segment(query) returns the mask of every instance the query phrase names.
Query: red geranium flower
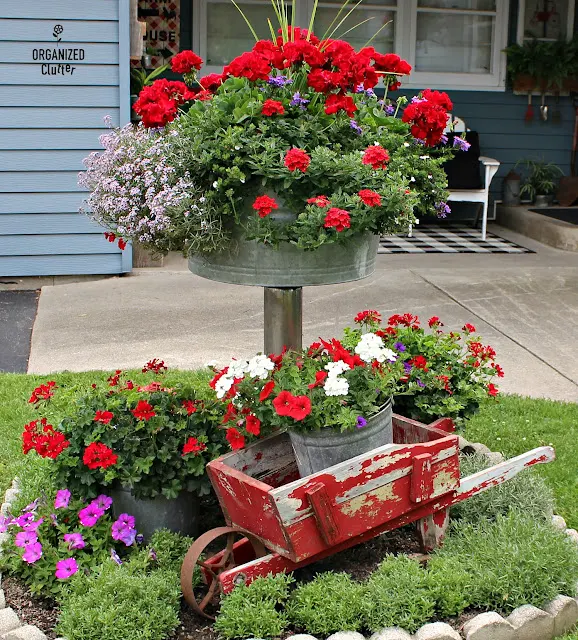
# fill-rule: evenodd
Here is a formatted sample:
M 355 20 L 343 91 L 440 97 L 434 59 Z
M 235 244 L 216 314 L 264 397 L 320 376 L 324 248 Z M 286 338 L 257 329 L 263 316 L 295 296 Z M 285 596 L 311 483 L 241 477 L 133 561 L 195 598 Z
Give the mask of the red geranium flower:
M 202 77 L 198 81 L 202 88 L 207 91 L 214 92 L 223 82 L 223 76 L 219 74 L 213 73 Z
M 168 370 L 164 362 L 155 358 L 146 363 L 142 370 L 143 374 L 149 371 L 151 371 L 158 374 Z
M 259 401 L 262 402 L 268 398 L 272 392 L 275 386 L 275 383 L 272 379 L 271 381 L 267 382 L 262 389 L 259 396 Z
M 372 190 L 365 189 L 359 191 L 358 194 L 361 199 L 365 205 L 372 207 L 381 205 L 381 198 L 380 194 Z
M 226 434 L 226 438 L 230 445 L 232 450 L 236 450 L 243 449 L 245 445 L 245 437 L 235 428 L 228 428 Z
M 116 240 L 116 236 L 115 233 L 109 232 L 104 232 L 104 237 L 111 243 L 115 241 Z
M 311 413 L 311 402 L 308 396 L 302 395 L 302 396 L 293 397 L 293 401 L 289 415 L 291 417 L 297 421 L 301 421 L 302 420 Z
M 349 117 L 352 117 L 357 109 L 356 104 L 350 96 L 332 94 L 327 97 L 325 108 L 325 113 L 329 115 L 336 113 L 341 110 L 345 111 Z
M 410 362 L 415 368 L 422 369 L 425 373 L 429 370 L 427 366 L 427 360 L 424 356 L 420 355 L 413 357 L 410 361 Z
M 463 331 L 468 333 L 472 333 L 476 332 L 476 330 L 475 326 L 469 323 L 466 323 L 462 328 Z
M 440 318 L 437 316 L 433 316 L 428 320 L 428 324 L 430 328 L 439 326 L 443 326 L 443 323 L 440 322 Z
M 284 115 L 285 111 L 283 104 L 279 101 L 268 99 L 263 103 L 261 110 L 262 115 L 267 116 L 280 115 Z
M 109 424 L 114 416 L 112 412 L 108 411 L 97 410 L 95 414 L 94 421 L 96 422 L 100 422 L 104 424 Z
M 262 80 L 267 80 L 271 71 L 271 64 L 259 54 L 255 52 L 245 52 L 233 60 L 223 68 L 223 76 L 246 77 L 251 81 Z
M 203 61 L 197 54 L 190 50 L 185 50 L 172 57 L 171 61 L 171 68 L 174 73 L 185 74 L 191 73 L 193 69 L 198 70 L 202 67 Z
M 291 148 L 286 154 L 284 162 L 285 166 L 291 171 L 299 170 L 304 173 L 305 173 L 311 161 L 310 157 L 303 149 L 297 148 Z
M 380 145 L 374 145 L 367 148 L 363 154 L 362 163 L 366 165 L 371 165 L 373 169 L 385 169 L 390 158 L 388 152 Z
M 335 227 L 336 231 L 340 232 L 347 228 L 350 228 L 350 216 L 348 212 L 344 210 L 336 208 L 330 208 L 327 212 L 324 222 L 324 228 L 330 228 Z
M 135 408 L 130 411 L 138 421 L 147 421 L 156 415 L 151 404 L 144 400 L 140 400 Z
M 412 101 L 405 109 L 401 120 L 409 124 L 412 136 L 417 139 L 424 140 L 428 146 L 436 146 L 440 141 L 447 123 L 447 114 L 453 107 L 452 103 L 446 93 L 426 89 L 416 101 Z
M 501 378 L 504 377 L 504 371 L 500 365 L 496 363 L 492 363 L 492 367 L 496 372 L 497 376 Z
M 273 405 L 277 414 L 281 416 L 287 416 L 291 415 L 293 404 L 295 397 L 288 391 L 281 391 L 273 401 Z
M 253 203 L 252 208 L 257 211 L 259 217 L 263 218 L 267 216 L 271 213 L 273 209 L 279 209 L 277 202 L 271 197 L 266 195 L 262 195 L 257 197 Z
M 124 239 L 120 238 L 118 240 L 118 245 L 119 249 L 123 251 L 126 247 L 127 246 L 127 242 Z
M 54 394 L 53 389 L 56 388 L 56 383 L 53 381 L 48 381 L 47 383 L 39 386 L 34 389 L 28 402 L 35 404 L 42 400 L 47 400 L 51 398 Z
M 190 400 L 183 400 L 182 405 L 186 410 L 187 411 L 187 415 L 191 415 L 197 411 L 197 407 L 194 401 Z
M 497 396 L 499 392 L 498 388 L 492 383 L 491 382 L 488 386 L 488 395 L 492 396 L 493 397 Z
M 338 73 L 326 70 L 316 68 L 309 72 L 307 79 L 307 85 L 319 93 L 327 93 L 337 87 L 341 76 Z
M 330 205 L 330 201 L 328 197 L 324 195 L 320 195 L 308 199 L 307 202 L 309 204 L 313 204 L 317 206 L 322 208 Z
M 312 383 L 308 385 L 308 388 L 312 389 L 319 386 L 322 386 L 325 379 L 327 378 L 328 374 L 326 371 L 317 371 L 315 375 L 315 382 Z
M 246 416 L 245 424 L 245 428 L 247 432 L 253 435 L 258 436 L 260 433 L 260 427 L 261 423 L 259 419 L 255 416 L 251 414 Z
M 370 323 L 368 322 L 376 323 L 380 324 L 382 319 L 380 313 L 376 310 L 366 310 L 358 313 L 354 318 L 354 322 L 360 324 L 365 322 Z
M 195 455 L 203 451 L 207 448 L 205 444 L 201 442 L 199 442 L 197 438 L 193 437 L 189 437 L 189 438 L 183 447 L 183 451 L 182 455 L 184 456 L 190 453 L 194 453 Z
M 89 469 L 93 470 L 97 468 L 105 469 L 117 463 L 119 457 L 111 449 L 102 443 L 98 442 L 92 442 L 85 450 L 83 457 L 83 462 Z

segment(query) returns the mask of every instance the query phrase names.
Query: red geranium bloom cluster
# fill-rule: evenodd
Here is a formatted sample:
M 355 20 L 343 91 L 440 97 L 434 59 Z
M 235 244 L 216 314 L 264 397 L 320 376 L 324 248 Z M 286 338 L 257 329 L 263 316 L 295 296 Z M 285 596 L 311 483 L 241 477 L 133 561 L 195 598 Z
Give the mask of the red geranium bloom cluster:
M 43 384 L 34 389 L 29 400 L 29 403 L 35 404 L 43 400 L 49 400 L 54 394 L 53 390 L 56 386 L 56 383 L 53 381 L 49 381 L 45 384 Z
M 378 71 L 396 75 L 388 78 L 388 90 L 397 90 L 401 84 L 395 76 L 404 75 L 408 75 L 412 69 L 411 65 L 397 55 L 391 53 L 383 55 L 375 52 L 373 56 L 375 63 L 375 69 Z
M 313 204 L 317 206 L 322 208 L 326 207 L 330 205 L 330 201 L 328 197 L 324 195 L 320 195 L 308 199 L 307 202 L 309 204 Z
M 266 80 L 271 72 L 272 68 L 270 61 L 265 57 L 254 50 L 250 52 L 246 52 L 234 59 L 227 65 L 223 68 L 223 76 L 245 77 L 251 81 L 262 80 Z
M 337 232 L 340 232 L 347 228 L 350 228 L 350 216 L 347 211 L 333 207 L 327 211 L 324 222 L 324 228 L 335 228 Z
M 183 451 L 182 455 L 184 456 L 190 453 L 197 454 L 203 451 L 207 448 L 205 444 L 201 442 L 195 437 L 189 437 L 189 438 L 183 447 Z
M 303 149 L 293 148 L 286 153 L 284 163 L 287 168 L 291 171 L 299 170 L 304 173 L 306 172 L 311 160 L 308 154 Z
M 172 57 L 171 61 L 171 68 L 173 72 L 181 74 L 188 74 L 201 68 L 203 61 L 197 54 L 190 50 L 185 50 Z
M 491 382 L 488 386 L 488 395 L 492 396 L 493 397 L 497 396 L 499 392 L 498 388 L 492 383 Z
M 374 310 L 366 310 L 358 313 L 354 318 L 354 322 L 359 324 L 366 323 L 375 323 L 380 324 L 382 319 L 381 315 L 378 311 Z
M 352 117 L 357 109 L 357 107 L 352 97 L 341 94 L 332 94 L 327 97 L 325 105 L 325 113 L 329 115 L 336 113 L 341 110 L 345 111 L 348 116 Z
M 187 415 L 191 415 L 197 411 L 197 407 L 194 401 L 190 400 L 185 400 L 181 403 L 187 412 Z
M 112 450 L 104 444 L 99 442 L 92 442 L 85 450 L 83 457 L 83 462 L 89 469 L 93 470 L 97 468 L 105 469 L 117 463 L 119 457 Z
M 96 422 L 99 422 L 103 424 L 109 424 L 114 417 L 112 412 L 99 410 L 96 412 L 93 420 Z
M 286 112 L 282 103 L 278 101 L 270 99 L 266 99 L 262 106 L 261 113 L 265 116 L 282 115 Z
M 122 370 L 117 370 L 114 372 L 116 373 L 106 379 L 109 384 L 109 386 L 117 386 L 119 382 L 120 377 L 122 374 Z
M 135 408 L 130 411 L 138 421 L 147 421 L 156 415 L 151 404 L 144 400 L 140 400 Z
M 311 413 L 311 400 L 306 396 L 295 396 L 288 391 L 281 391 L 273 401 L 273 405 L 277 414 L 281 416 L 288 416 L 297 421 L 302 420 Z
M 441 140 L 448 118 L 448 112 L 454 107 L 449 97 L 446 93 L 427 89 L 422 92 L 421 97 L 413 100 L 405 109 L 402 117 L 402 121 L 410 124 L 413 137 L 420 140 L 424 140 L 426 145 L 432 147 L 438 144 Z
M 366 165 L 371 165 L 373 169 L 385 169 L 390 159 L 388 152 L 380 145 L 374 145 L 367 148 L 363 154 L 362 163 Z
M 191 91 L 184 82 L 161 79 L 155 81 L 152 85 L 144 87 L 140 93 L 138 99 L 133 108 L 142 118 L 143 126 L 148 127 L 163 127 L 177 117 L 178 107 L 186 101 L 196 99 L 198 92 Z
M 410 363 L 416 368 L 420 369 L 426 372 L 429 370 L 427 366 L 427 361 L 425 357 L 421 355 L 419 355 L 410 359 Z
M 380 194 L 372 190 L 367 189 L 363 189 L 358 192 L 359 196 L 365 205 L 372 207 L 381 205 L 381 198 Z
M 267 216 L 271 213 L 273 209 L 278 209 L 278 205 L 276 201 L 271 197 L 266 195 L 262 195 L 257 197 L 253 203 L 252 208 L 257 211 L 259 217 L 263 218 Z
M 144 373 L 151 371 L 157 374 L 161 373 L 168 370 L 164 362 L 155 358 L 146 363 L 141 371 Z
M 419 327 L 419 318 L 410 313 L 406 313 L 402 315 L 398 314 L 393 315 L 389 318 L 388 323 L 389 325 L 394 326 L 400 325 L 410 327 L 417 330 Z
M 439 317 L 437 316 L 432 316 L 428 321 L 428 325 L 431 329 L 432 328 L 440 326 L 444 326 Z
M 48 423 L 46 417 L 39 420 L 35 420 L 25 425 L 22 436 L 23 444 L 23 453 L 28 454 L 33 448 L 42 458 L 47 458 L 56 459 L 60 453 L 66 449 L 70 443 L 61 432 L 55 430 L 53 426 Z
M 217 90 L 219 86 L 223 83 L 223 77 L 221 74 L 217 74 L 213 73 L 202 77 L 198 81 L 201 87 L 206 91 L 213 92 Z

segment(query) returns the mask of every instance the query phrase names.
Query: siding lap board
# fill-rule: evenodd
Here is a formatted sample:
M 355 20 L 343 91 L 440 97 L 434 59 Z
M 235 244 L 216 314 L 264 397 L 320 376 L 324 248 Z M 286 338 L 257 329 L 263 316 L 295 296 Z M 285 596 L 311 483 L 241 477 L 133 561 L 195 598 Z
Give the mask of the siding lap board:
M 114 125 L 124 124 L 128 118 L 128 36 L 128 0 L 99 0 L 95 3 L 72 0 L 27 0 L 23 2 L 0 2 L 0 277 L 18 276 L 121 273 L 131 269 L 130 249 L 121 254 L 116 245 L 106 242 L 100 227 L 77 212 L 87 194 L 77 184 L 78 172 L 83 169 L 82 161 L 91 151 L 101 149 L 98 138 L 105 131 L 104 116 L 110 116 Z M 54 33 L 55 25 L 62 25 L 59 43 Z

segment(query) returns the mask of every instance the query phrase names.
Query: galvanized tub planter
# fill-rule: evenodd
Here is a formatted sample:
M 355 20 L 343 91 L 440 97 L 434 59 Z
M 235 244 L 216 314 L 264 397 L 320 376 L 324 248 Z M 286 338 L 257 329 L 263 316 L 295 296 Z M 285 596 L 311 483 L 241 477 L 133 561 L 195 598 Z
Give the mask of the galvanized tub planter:
M 393 442 L 392 411 L 392 401 L 388 400 L 378 413 L 369 418 L 365 427 L 353 431 L 341 432 L 329 428 L 303 433 L 293 430 L 288 431 L 300 475 L 302 478 L 380 447 Z
M 116 518 L 123 512 L 135 516 L 137 529 L 148 540 L 154 531 L 164 528 L 180 534 L 194 537 L 198 534 L 199 522 L 199 499 L 196 494 L 190 493 L 185 491 L 181 492 L 177 498 L 169 499 L 161 495 L 151 499 L 143 499 L 135 498 L 130 489 L 125 487 L 117 487 L 110 492 L 113 499 L 113 510 Z

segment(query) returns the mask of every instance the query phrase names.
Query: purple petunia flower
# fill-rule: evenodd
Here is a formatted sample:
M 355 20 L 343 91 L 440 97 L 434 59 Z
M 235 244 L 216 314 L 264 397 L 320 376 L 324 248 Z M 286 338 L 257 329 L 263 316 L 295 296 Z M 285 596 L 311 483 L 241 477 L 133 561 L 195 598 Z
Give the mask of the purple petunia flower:
M 453 146 L 458 148 L 461 151 L 467 151 L 471 146 L 471 144 L 469 143 L 464 139 L 460 137 L 456 136 L 453 140 Z
M 292 79 L 290 79 L 283 75 L 276 76 L 269 76 L 267 83 L 273 86 L 278 87 L 283 87 L 292 83 Z
M 56 568 L 55 575 L 57 579 L 62 580 L 67 579 L 73 575 L 78 572 L 78 564 L 74 558 L 67 558 L 56 563 Z
M 440 140 L 440 141 L 442 144 L 446 144 L 448 141 L 448 136 L 444 134 L 442 134 Z
M 404 344 L 400 342 L 396 342 L 395 344 L 394 342 L 393 348 L 397 351 L 402 352 L 406 351 L 406 348 Z
M 118 554 L 112 547 L 110 551 L 111 558 L 118 566 L 122 565 L 123 563 Z
M 14 520 L 14 524 L 16 524 L 20 527 L 22 528 L 26 528 L 27 524 L 35 520 L 35 514 L 31 512 L 29 512 L 21 515 L 17 518 Z
M 16 534 L 14 541 L 15 546 L 24 548 L 37 542 L 38 542 L 38 538 L 35 532 L 31 531 L 23 531 Z
M 112 536 L 114 540 L 121 541 L 127 546 L 131 546 L 134 542 L 136 538 L 135 517 L 125 513 L 120 515 L 118 519 L 112 524 Z
M 157 556 L 156 552 L 152 547 L 149 552 L 149 555 L 150 559 L 154 562 L 156 562 L 157 558 Z
M 290 103 L 291 106 L 297 106 L 304 110 L 306 106 L 310 101 L 306 99 L 302 98 L 300 92 L 293 93 L 293 97 Z
M 350 121 L 350 128 L 356 133 L 360 135 L 364 132 L 363 131 L 360 125 L 353 119 L 351 120 Z
M 64 489 L 57 492 L 54 504 L 54 509 L 66 508 L 68 507 L 71 495 L 71 493 L 68 489 Z
M 93 502 L 86 507 L 79 511 L 79 519 L 81 524 L 86 527 L 91 527 L 95 525 L 98 521 L 103 514 L 104 516 L 104 510 L 101 509 Z
M 417 385 L 422 388 L 424 388 L 426 387 L 425 383 L 424 383 L 419 379 L 417 379 Z
M 144 542 L 144 535 L 140 534 L 137 534 L 135 538 L 136 543 L 140 545 L 141 544 Z
M 451 209 L 447 203 L 442 201 L 435 205 L 435 209 L 437 212 L 437 217 L 440 218 L 446 218 L 448 214 L 452 213 L 451 212 Z
M 362 416 L 358 416 L 357 418 L 357 422 L 356 426 L 358 429 L 361 428 L 365 427 L 367 424 L 367 420 Z
M 0 514 L 0 533 L 4 533 L 8 530 L 8 526 L 14 522 L 14 521 L 11 517 Z
M 411 373 L 412 369 L 413 368 L 411 363 L 407 362 L 404 362 L 403 364 L 405 372 L 407 373 Z
M 27 546 L 23 554 L 22 559 L 29 564 L 35 563 L 42 555 L 42 546 L 40 542 L 36 542 Z
M 113 500 L 108 496 L 104 495 L 100 495 L 89 504 L 96 505 L 100 510 L 104 511 L 108 510 L 112 504 Z
M 21 527 L 26 531 L 33 532 L 37 531 L 44 521 L 44 520 L 45 519 L 41 518 L 38 520 L 34 521 L 29 521 Z
M 68 533 L 63 536 L 64 541 L 68 543 L 69 550 L 79 550 L 85 548 L 86 544 L 83 537 L 81 533 Z

